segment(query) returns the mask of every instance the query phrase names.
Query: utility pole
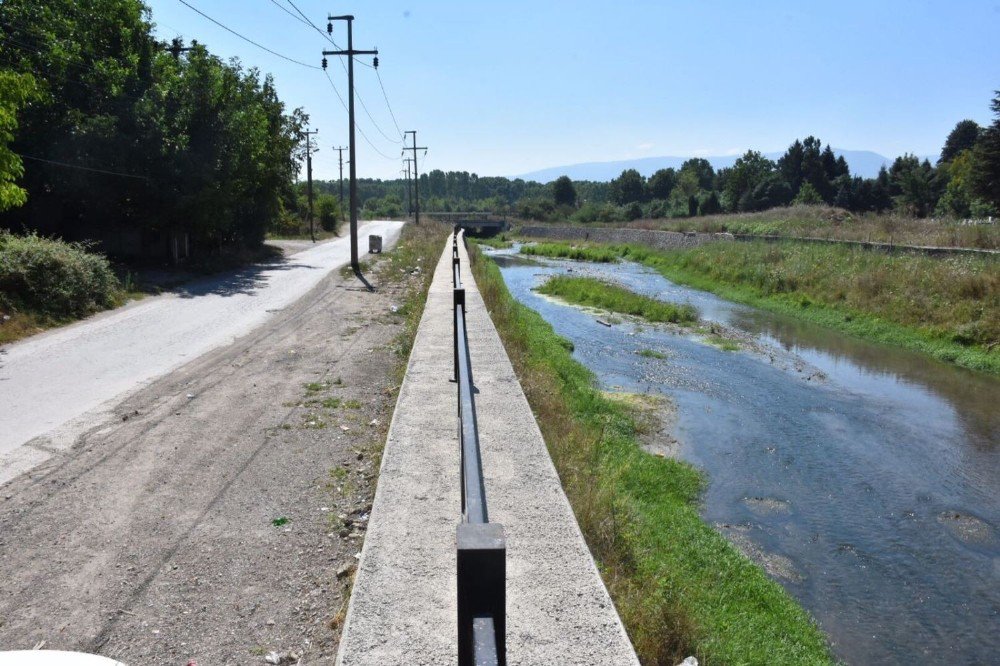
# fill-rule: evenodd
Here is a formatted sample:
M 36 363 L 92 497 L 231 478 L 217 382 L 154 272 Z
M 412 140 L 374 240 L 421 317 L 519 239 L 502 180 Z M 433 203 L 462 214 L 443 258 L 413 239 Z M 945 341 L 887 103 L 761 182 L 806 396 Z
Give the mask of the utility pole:
M 406 178 L 406 186 L 407 202 L 408 218 L 412 213 L 412 200 L 411 195 L 410 172 L 410 164 L 413 160 L 410 158 L 405 158 L 403 161 L 406 166 L 405 172 Z
M 308 215 L 311 241 L 315 244 L 316 240 L 314 229 L 313 198 L 311 153 L 312 154 L 310 139 L 312 134 L 318 134 L 319 129 L 312 131 L 304 131 L 301 133 L 305 134 L 307 143 L 306 157 L 307 163 L 307 185 Z
M 343 16 L 328 16 L 327 32 L 332 34 L 333 27 L 332 22 L 342 20 L 347 22 L 348 41 L 346 50 L 336 51 L 323 51 L 323 69 L 327 66 L 326 55 L 348 56 L 348 97 L 349 129 L 349 173 L 351 253 L 351 262 L 352 268 L 356 275 L 361 275 L 358 254 L 357 203 L 355 115 L 354 72 L 354 55 L 378 55 L 378 50 L 354 50 L 352 28 L 354 18 L 353 14 Z M 378 66 L 377 56 L 374 61 L 374 67 Z
M 417 150 L 422 150 L 426 151 L 427 147 L 417 147 L 416 142 L 416 131 L 410 129 L 403 134 L 413 134 L 413 143 L 412 147 L 407 149 L 413 151 L 413 176 L 414 200 L 415 224 L 419 224 L 419 191 L 418 186 L 419 180 L 417 164 L 417 158 L 416 154 Z
M 195 49 L 198 45 L 197 40 L 192 40 L 191 47 L 182 47 L 183 42 L 180 38 L 174 37 L 170 44 L 163 44 L 164 49 L 172 55 L 175 60 L 178 60 L 181 53 L 189 52 Z
M 344 210 L 343 174 L 343 151 L 346 147 L 334 147 L 334 149 L 338 151 L 339 158 L 339 205 L 342 218 L 343 220 Z

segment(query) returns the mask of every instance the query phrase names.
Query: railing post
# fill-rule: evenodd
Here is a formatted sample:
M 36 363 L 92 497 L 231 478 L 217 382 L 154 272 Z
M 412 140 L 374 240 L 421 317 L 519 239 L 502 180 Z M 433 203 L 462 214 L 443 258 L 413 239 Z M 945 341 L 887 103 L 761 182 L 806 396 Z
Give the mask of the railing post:
M 496 644 L 496 663 L 500 666 L 506 665 L 505 632 L 505 589 L 506 573 L 505 566 L 506 552 L 505 535 L 502 525 L 495 523 L 460 523 L 457 529 L 458 644 L 458 666 L 483 665 L 476 658 L 476 643 Z M 480 641 L 475 641 L 476 633 L 483 634 L 483 620 L 492 620 L 493 636 L 480 636 Z M 478 623 L 480 632 L 476 632 Z
M 453 314 L 452 318 L 453 326 L 453 342 L 454 376 L 453 381 L 458 382 L 459 378 L 459 372 L 458 327 L 457 308 L 462 308 L 464 315 L 465 305 L 465 289 L 461 287 L 453 289 Z

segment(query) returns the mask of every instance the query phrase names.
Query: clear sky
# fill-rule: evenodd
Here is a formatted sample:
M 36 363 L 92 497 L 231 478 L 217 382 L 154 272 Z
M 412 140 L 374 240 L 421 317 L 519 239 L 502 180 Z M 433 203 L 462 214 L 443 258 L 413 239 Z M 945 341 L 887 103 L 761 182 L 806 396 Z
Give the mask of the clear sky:
M 661 155 L 692 156 L 782 150 L 793 140 L 812 134 L 840 149 L 872 150 L 892 158 L 900 153 L 937 154 L 948 132 L 963 118 L 990 123 L 989 103 L 1000 81 L 1000 0 L 841 0 L 832 3 L 803 0 L 519 1 L 437 0 L 332 2 L 324 0 L 291 0 L 325 32 L 327 13 L 354 13 L 355 49 L 379 48 L 381 77 L 401 130 L 418 129 L 418 143 L 430 148 L 420 169 L 466 170 L 483 175 L 514 175 L 550 166 Z M 336 177 L 336 153 L 330 146 L 347 144 L 347 115 L 322 72 L 284 61 L 233 36 L 175 0 L 148 0 L 160 36 L 198 39 L 221 57 L 235 56 L 274 75 L 280 96 L 290 108 L 302 106 L 321 133 L 313 174 L 320 179 Z M 186 0 L 189 4 L 276 52 L 318 66 L 322 50 L 334 48 L 322 36 L 278 7 L 294 11 L 287 0 Z M 358 125 L 385 158 L 358 136 L 358 174 L 366 177 L 397 177 L 401 167 L 397 132 L 372 69 L 356 66 L 356 88 L 387 140 L 358 105 Z M 344 95 L 347 74 L 333 56 L 327 72 Z M 334 39 L 345 47 L 346 27 L 335 24 Z

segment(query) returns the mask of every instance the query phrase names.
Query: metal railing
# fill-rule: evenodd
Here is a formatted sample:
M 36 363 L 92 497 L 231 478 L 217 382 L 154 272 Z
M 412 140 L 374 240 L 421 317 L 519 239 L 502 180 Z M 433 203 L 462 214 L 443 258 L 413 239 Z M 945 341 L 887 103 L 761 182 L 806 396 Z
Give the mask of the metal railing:
M 505 563 L 506 549 L 503 525 L 489 522 L 482 468 L 470 354 L 467 335 L 465 290 L 462 286 L 458 228 L 455 229 L 452 247 L 454 375 L 457 386 L 458 421 L 461 456 L 461 498 L 462 520 L 457 529 L 458 653 L 458 666 L 506 666 L 505 626 Z

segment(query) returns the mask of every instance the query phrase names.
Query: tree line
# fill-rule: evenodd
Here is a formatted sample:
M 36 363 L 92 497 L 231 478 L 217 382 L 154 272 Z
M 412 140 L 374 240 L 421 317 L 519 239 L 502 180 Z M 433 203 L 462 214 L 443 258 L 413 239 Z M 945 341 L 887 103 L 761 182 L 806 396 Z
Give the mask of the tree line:
M 215 253 L 226 248 L 260 246 L 268 229 L 296 208 L 295 178 L 298 171 L 300 132 L 308 118 L 299 110 L 288 112 L 278 97 L 272 79 L 234 59 L 226 62 L 195 42 L 182 52 L 158 41 L 152 34 L 150 11 L 141 0 L 3 0 L 0 13 L 0 227 L 18 231 L 31 229 L 73 240 L 102 239 L 113 249 L 125 239 L 132 245 L 163 244 L 163 239 L 180 231 L 189 236 L 193 248 Z
M 997 215 L 1000 210 L 1000 90 L 991 105 L 997 119 L 985 129 L 972 120 L 961 120 L 947 137 L 936 165 L 910 154 L 899 157 L 889 166 L 882 168 L 874 179 L 852 175 L 846 161 L 814 136 L 794 141 L 776 162 L 755 151 L 749 151 L 736 160 L 732 167 L 715 170 L 706 159 L 690 158 L 679 169 L 663 168 L 647 178 L 634 169 L 627 169 L 610 182 L 574 181 L 565 175 L 548 184 L 501 177 L 483 177 L 467 172 L 434 170 L 420 177 L 422 207 L 426 210 L 460 211 L 489 211 L 538 220 L 571 219 L 582 222 L 611 222 L 645 218 L 673 218 L 724 213 L 754 212 L 792 204 L 825 204 L 858 213 L 894 211 L 914 217 L 983 218 Z M 366 210 L 374 214 L 397 214 L 405 209 L 406 182 L 399 180 L 363 180 L 361 188 Z

